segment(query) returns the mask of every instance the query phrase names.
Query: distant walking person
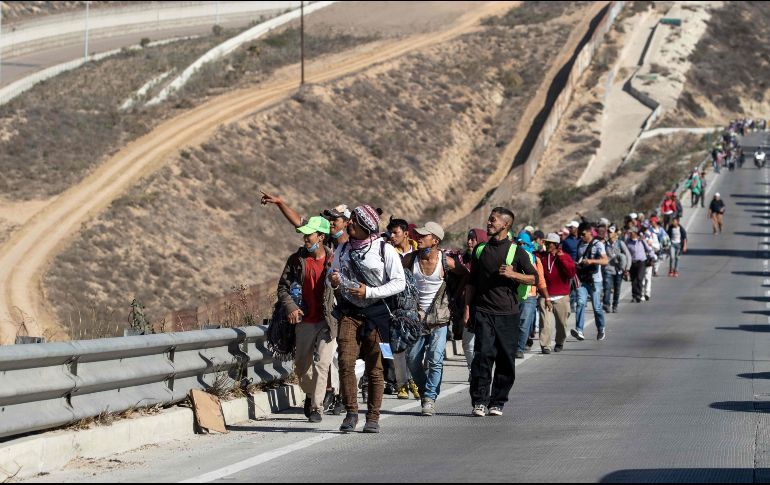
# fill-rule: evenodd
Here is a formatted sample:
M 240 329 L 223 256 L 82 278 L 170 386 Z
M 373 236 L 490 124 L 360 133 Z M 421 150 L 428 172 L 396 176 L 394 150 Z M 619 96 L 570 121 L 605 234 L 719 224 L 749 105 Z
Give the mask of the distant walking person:
M 678 277 L 679 275 L 678 269 L 679 259 L 681 254 L 686 254 L 687 250 L 687 232 L 685 228 L 681 226 L 678 218 L 673 220 L 668 232 L 671 243 L 670 249 L 669 268 L 670 266 L 669 275 L 671 277 Z
M 630 252 L 632 261 L 630 271 L 630 277 L 632 285 L 632 301 L 637 303 L 642 301 L 643 295 L 643 287 L 645 275 L 645 268 L 648 260 L 653 260 L 654 254 L 649 246 L 639 232 L 638 228 L 633 228 L 629 230 L 627 238 L 625 242 Z
M 517 292 L 519 285 L 537 285 L 537 272 L 525 250 L 514 243 L 508 236 L 514 221 L 514 214 L 508 209 L 497 207 L 491 212 L 487 224 L 488 243 L 478 245 L 474 253 L 470 281 L 466 289 L 465 320 L 470 320 L 471 308 L 475 308 L 474 321 L 475 341 L 474 358 L 472 366 L 470 391 L 474 416 L 501 416 L 515 379 L 515 356 L 520 318 Z
M 712 222 L 713 234 L 722 233 L 724 220 L 725 204 L 719 193 L 716 193 L 709 206 L 709 216 Z
M 571 330 L 571 335 L 580 341 L 584 340 L 583 332 L 587 305 L 590 298 L 594 314 L 595 323 L 597 328 L 597 340 L 605 340 L 605 316 L 602 304 L 602 267 L 608 265 L 608 259 L 604 243 L 593 237 L 593 228 L 589 223 L 584 223 L 579 226 L 578 232 L 581 238 L 581 243 L 578 249 L 577 274 L 580 281 L 576 311 L 576 328 Z
M 570 284 L 576 273 L 575 264 L 571 257 L 560 248 L 560 237 L 554 233 L 550 233 L 545 239 L 546 252 L 537 255 L 543 267 L 544 277 L 548 291 L 548 297 L 542 296 L 539 301 L 539 308 L 541 316 L 540 343 L 543 354 L 550 354 L 552 337 L 555 329 L 555 343 L 554 352 L 562 351 L 566 340 L 568 327 Z
M 632 259 L 628 248 L 623 240 L 619 238 L 619 234 L 615 226 L 610 226 L 608 233 L 608 240 L 606 244 L 606 250 L 609 262 L 604 269 L 604 308 L 607 313 L 617 313 L 620 297 L 623 278 L 628 275 L 631 268 Z

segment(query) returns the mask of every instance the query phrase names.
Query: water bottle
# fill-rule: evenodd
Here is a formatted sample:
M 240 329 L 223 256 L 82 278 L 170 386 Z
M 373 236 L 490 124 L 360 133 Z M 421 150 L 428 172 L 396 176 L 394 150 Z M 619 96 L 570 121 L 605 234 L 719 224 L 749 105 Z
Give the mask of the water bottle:
M 290 295 L 294 301 L 297 306 L 304 312 L 305 311 L 304 307 L 304 303 L 302 297 L 302 287 L 297 282 L 293 282 L 290 287 Z
M 349 290 L 352 289 L 356 289 L 360 287 L 360 284 L 352 280 L 345 275 L 341 273 L 340 274 L 340 280 L 342 287 Z

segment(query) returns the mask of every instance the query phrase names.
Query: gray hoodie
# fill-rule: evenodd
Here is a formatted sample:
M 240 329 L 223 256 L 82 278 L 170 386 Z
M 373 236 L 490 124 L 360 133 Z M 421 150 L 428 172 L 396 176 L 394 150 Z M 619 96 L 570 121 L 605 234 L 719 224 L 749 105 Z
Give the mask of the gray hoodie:
M 629 271 L 631 267 L 632 257 L 626 244 L 619 237 L 613 244 L 608 240 L 605 244 L 607 254 L 609 261 L 608 265 L 604 268 L 607 274 L 612 275 L 622 274 L 626 271 Z

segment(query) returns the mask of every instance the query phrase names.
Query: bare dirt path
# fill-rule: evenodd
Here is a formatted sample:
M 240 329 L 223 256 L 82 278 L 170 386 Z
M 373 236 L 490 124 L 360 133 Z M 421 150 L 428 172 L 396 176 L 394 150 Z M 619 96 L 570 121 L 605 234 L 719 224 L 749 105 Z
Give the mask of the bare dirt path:
M 127 146 L 103 164 L 83 181 L 55 198 L 28 221 L 0 248 L 0 344 L 11 344 L 23 323 L 29 335 L 44 335 L 54 341 L 67 337 L 46 308 L 41 281 L 42 275 L 52 259 L 74 236 L 82 225 L 101 211 L 143 177 L 159 169 L 169 157 L 183 148 L 200 144 L 210 137 L 218 127 L 280 102 L 293 93 L 299 85 L 295 79 L 281 79 L 223 95 L 160 125 L 150 133 Z M 394 41 L 387 41 L 306 66 L 306 81 L 314 83 L 324 82 L 360 71 L 371 66 L 450 39 L 474 29 L 482 18 L 504 12 L 520 2 L 485 2 L 463 16 L 445 30 Z

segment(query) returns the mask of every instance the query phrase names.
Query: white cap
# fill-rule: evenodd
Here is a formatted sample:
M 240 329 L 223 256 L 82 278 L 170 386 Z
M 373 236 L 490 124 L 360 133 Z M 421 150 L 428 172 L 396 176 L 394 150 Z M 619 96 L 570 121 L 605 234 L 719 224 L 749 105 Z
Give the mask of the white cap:
M 715 197 L 722 197 L 719 195 L 721 194 L 717 192 L 716 194 L 715 192 Z
M 577 228 L 580 226 L 579 222 L 572 220 L 574 221 L 569 222 L 567 225 L 568 228 L 572 227 Z
M 631 219 L 636 219 L 638 218 L 638 214 L 636 213 L 630 213 L 629 216 Z
M 415 231 L 420 235 L 426 236 L 427 235 L 432 235 L 436 236 L 439 240 L 443 240 L 445 235 L 443 228 L 439 224 L 435 222 L 427 222 L 424 227 L 416 228 Z
M 531 234 L 535 232 L 535 230 L 533 226 L 529 225 L 525 227 L 524 226 L 524 231 L 529 233 Z

